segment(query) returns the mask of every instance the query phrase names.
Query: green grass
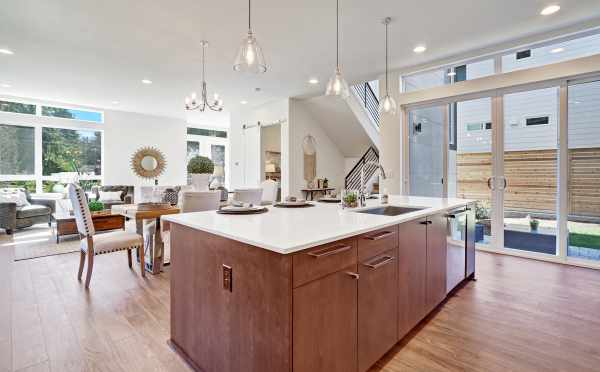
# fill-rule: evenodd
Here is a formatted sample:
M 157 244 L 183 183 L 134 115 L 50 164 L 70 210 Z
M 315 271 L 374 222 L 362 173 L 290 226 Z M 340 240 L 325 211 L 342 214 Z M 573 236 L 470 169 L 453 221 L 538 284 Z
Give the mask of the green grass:
M 582 223 L 573 223 L 569 222 L 569 244 L 573 246 L 590 248 L 595 249 L 600 249 L 600 225 L 596 224 Z

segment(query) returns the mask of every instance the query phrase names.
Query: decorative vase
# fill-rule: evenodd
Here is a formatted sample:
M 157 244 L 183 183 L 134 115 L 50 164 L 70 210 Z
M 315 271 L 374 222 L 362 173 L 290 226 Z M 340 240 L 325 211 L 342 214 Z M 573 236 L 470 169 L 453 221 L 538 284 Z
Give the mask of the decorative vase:
M 210 173 L 203 173 L 201 174 L 192 174 L 191 177 L 191 182 L 194 187 L 195 191 L 208 191 L 209 187 L 209 179 L 211 175 Z

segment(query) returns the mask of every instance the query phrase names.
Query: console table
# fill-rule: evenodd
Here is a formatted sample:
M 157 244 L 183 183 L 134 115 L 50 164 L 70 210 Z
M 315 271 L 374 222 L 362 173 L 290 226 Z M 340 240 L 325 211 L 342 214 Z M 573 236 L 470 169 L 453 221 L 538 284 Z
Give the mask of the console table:
M 125 217 L 119 214 L 114 214 L 110 212 L 105 213 L 92 213 L 92 219 L 94 227 L 96 231 L 104 231 L 121 229 L 125 230 Z M 76 226 L 75 216 L 69 214 L 53 213 L 52 216 L 56 223 L 56 243 L 60 243 L 60 237 L 67 235 L 74 235 L 78 234 L 77 225 Z

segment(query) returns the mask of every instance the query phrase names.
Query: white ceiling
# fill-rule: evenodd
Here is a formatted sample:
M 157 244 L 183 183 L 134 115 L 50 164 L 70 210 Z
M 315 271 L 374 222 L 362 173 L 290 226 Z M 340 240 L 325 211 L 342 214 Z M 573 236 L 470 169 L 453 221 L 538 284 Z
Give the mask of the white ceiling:
M 233 72 L 232 65 L 238 47 L 246 31 L 247 1 L 181 0 L 105 0 L 98 2 L 75 0 L 0 0 L 0 48 L 9 48 L 16 53 L 10 56 L 0 54 L 0 83 L 10 83 L 12 88 L 0 88 L 0 93 L 62 102 L 184 118 L 183 99 L 190 91 L 199 89 L 201 52 L 199 41 L 207 38 L 212 46 L 207 50 L 209 91 L 221 93 L 228 110 L 236 109 L 243 99 L 254 105 L 276 98 L 312 94 L 322 91 L 335 63 L 335 0 L 254 0 L 253 5 L 253 27 L 271 68 L 265 75 L 246 75 Z M 383 71 L 384 29 L 379 20 L 390 15 L 394 20 L 390 27 L 391 67 L 398 68 L 423 63 L 509 40 L 539 33 L 600 17 L 600 2 L 596 0 L 455 0 L 451 2 L 436 0 L 341 0 L 342 69 L 350 83 L 373 77 Z M 558 3 L 563 7 L 559 13 L 547 17 L 539 16 L 540 10 L 550 3 Z M 428 51 L 417 56 L 411 51 L 418 43 L 426 43 Z M 313 87 L 307 83 L 309 77 L 319 77 L 321 84 Z M 204 121 L 201 116 L 187 117 L 191 122 Z M 153 85 L 140 84 L 142 78 L 152 79 Z

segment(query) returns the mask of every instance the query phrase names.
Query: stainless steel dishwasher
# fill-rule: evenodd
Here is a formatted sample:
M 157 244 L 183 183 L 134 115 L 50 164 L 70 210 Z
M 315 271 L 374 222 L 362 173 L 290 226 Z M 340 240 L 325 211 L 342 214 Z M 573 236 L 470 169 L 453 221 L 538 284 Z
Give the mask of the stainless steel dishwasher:
M 447 222 L 447 288 L 447 294 L 451 291 L 466 278 L 474 277 L 475 267 L 475 238 L 474 234 L 475 228 L 475 220 L 474 213 L 470 207 L 462 208 L 452 210 L 446 214 Z

